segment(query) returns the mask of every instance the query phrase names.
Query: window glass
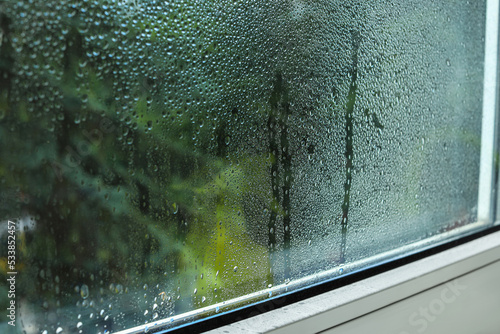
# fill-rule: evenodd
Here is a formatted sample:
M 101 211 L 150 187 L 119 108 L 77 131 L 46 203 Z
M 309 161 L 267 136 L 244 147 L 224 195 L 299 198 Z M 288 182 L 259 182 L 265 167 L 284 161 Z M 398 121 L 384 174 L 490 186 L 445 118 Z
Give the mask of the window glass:
M 264 1 L 29 0 L 0 2 L 0 276 L 1 309 L 7 309 L 14 299 L 16 330 L 34 333 L 110 332 L 167 319 L 213 304 L 211 314 L 223 312 L 218 303 L 255 293 L 244 302 L 253 302 L 327 278 L 358 270 L 450 238 L 476 225 L 480 145 L 486 1 L 308 1 L 298 0 Z M 14 266 L 8 252 L 12 234 L 16 236 Z M 9 297 L 11 272 L 15 272 L 15 297 Z M 7 329 L 12 318 L 3 317 L 0 328 Z

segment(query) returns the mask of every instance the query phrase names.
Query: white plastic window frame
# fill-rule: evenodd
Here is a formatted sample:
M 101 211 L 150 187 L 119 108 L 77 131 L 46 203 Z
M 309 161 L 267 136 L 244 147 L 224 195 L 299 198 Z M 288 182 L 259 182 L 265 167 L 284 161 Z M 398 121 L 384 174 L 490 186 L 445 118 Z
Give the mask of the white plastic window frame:
M 350 333 L 365 334 L 368 327 L 372 333 L 388 333 L 401 334 L 422 332 L 416 321 L 423 319 L 421 308 L 433 303 L 433 299 L 424 299 L 423 303 L 415 305 L 407 300 L 437 286 L 444 285 L 436 297 L 450 300 L 453 296 L 445 288 L 458 290 L 452 292 L 458 295 L 463 292 L 460 277 L 500 261 L 500 230 L 493 233 L 464 244 L 383 273 L 285 307 L 278 309 L 213 330 L 205 333 L 255 334 L 259 333 L 280 334 L 303 333 L 346 333 L 341 326 L 353 322 Z M 465 316 L 461 319 L 454 319 L 453 323 L 446 324 L 446 333 L 472 333 L 460 329 L 461 322 L 474 323 L 476 333 L 494 333 L 500 329 L 500 320 L 494 309 L 488 314 L 483 315 L 489 319 L 489 328 L 485 328 L 480 319 Z M 367 315 L 399 302 L 401 310 L 410 308 L 408 312 L 394 315 L 400 320 L 389 324 L 387 318 L 379 317 L 363 319 Z M 496 285 L 496 291 L 486 291 L 500 297 L 500 285 Z M 458 307 L 460 302 L 468 303 L 468 299 L 463 298 L 457 301 Z M 486 331 L 492 327 L 491 322 L 496 326 L 495 331 Z M 496 282 L 500 282 L 500 272 L 497 272 Z M 441 320 L 436 317 L 434 325 Z M 445 333 L 442 331 L 429 331 L 435 333 Z M 412 313 L 418 314 L 412 320 Z M 496 306 L 500 307 L 500 298 Z
M 330 329 L 440 284 L 447 282 L 459 276 L 500 260 L 500 232 L 495 232 L 476 240 L 386 272 L 323 294 L 213 330 L 206 333 L 277 333 L 317 333 Z M 487 226 L 500 226 L 500 214 L 496 213 L 495 207 L 500 208 L 500 185 L 496 188 L 496 179 L 500 179 L 500 175 L 495 175 L 495 165 L 498 154 L 499 85 L 498 81 L 499 9 L 499 0 L 487 0 L 486 21 L 481 144 L 479 185 L 478 196 L 478 215 L 477 222 L 464 227 L 459 238 L 476 232 Z M 181 325 L 192 319 L 197 319 L 212 315 L 222 310 L 236 308 L 253 300 L 259 300 L 266 295 L 277 295 L 307 285 L 309 276 L 291 284 L 275 287 L 219 304 L 213 305 L 165 319 L 117 332 L 121 334 L 135 334 L 160 330 L 166 326 L 175 330 L 176 324 Z M 389 258 L 399 258 L 402 251 L 398 249 L 378 255 L 382 262 Z M 436 240 L 430 238 L 423 241 L 415 248 L 419 251 L 436 246 Z M 314 277 L 315 282 L 337 275 L 338 267 Z M 361 261 L 352 266 L 362 267 Z

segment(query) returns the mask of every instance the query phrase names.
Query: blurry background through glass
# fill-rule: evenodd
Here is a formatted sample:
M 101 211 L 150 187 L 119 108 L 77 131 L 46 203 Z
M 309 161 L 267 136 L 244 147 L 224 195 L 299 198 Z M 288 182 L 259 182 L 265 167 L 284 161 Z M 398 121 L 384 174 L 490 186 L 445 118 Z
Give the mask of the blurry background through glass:
M 475 222 L 478 187 L 485 19 L 485 1 L 307 1 L 301 0 L 257 1 L 25 0 L 0 1 L 0 308 L 7 309 L 7 220 L 17 223 L 16 330 L 31 333 L 105 333 L 167 318 L 330 270 L 345 274 L 353 263 L 393 249 L 412 250 L 412 244 L 437 235 L 448 237 L 459 227 Z M 4 315 L 0 328 L 9 328 Z

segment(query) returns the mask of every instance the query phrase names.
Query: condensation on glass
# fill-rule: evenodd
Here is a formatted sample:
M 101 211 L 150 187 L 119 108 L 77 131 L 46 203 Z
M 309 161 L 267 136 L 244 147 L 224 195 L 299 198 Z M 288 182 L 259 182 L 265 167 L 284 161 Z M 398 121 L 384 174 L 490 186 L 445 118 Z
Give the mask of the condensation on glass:
M 414 244 L 435 236 L 449 237 L 456 230 L 475 221 L 478 187 L 485 17 L 485 1 L 303 1 L 256 1 L 25 0 L 0 2 L 0 165 L 1 309 L 7 308 L 7 221 L 17 222 L 16 299 L 18 329 L 30 333 L 110 332 L 149 323 L 295 281 L 330 270 L 367 266 L 372 256 L 396 249 L 412 250 Z

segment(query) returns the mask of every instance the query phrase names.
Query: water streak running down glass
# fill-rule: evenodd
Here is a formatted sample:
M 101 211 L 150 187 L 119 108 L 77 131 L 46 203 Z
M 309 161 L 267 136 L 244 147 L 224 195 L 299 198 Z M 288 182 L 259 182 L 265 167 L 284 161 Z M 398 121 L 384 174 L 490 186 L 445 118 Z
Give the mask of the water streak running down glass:
M 7 309 L 7 221 L 16 221 L 17 331 L 27 333 L 108 333 L 157 321 L 267 290 L 252 302 L 276 295 L 275 287 L 303 288 L 307 278 L 342 275 L 453 237 L 476 225 L 478 188 L 486 1 L 406 1 L 389 5 L 386 1 L 317 1 L 293 0 L 267 1 L 189 1 L 24 0 L 0 1 L 0 308 Z M 0 328 L 11 329 L 3 317 Z M 214 305 L 213 314 L 223 312 Z

